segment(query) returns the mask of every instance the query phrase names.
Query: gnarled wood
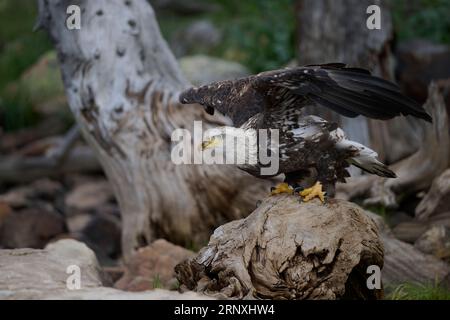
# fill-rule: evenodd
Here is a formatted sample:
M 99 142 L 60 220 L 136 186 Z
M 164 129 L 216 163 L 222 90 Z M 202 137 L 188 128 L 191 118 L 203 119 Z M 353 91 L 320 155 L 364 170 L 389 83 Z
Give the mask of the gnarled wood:
M 153 10 L 145 0 L 80 0 L 75 3 L 81 7 L 81 30 L 70 30 L 66 28 L 66 8 L 73 2 L 68 0 L 39 0 L 39 25 L 47 30 L 57 50 L 68 101 L 85 138 L 95 151 L 112 185 L 121 210 L 123 224 L 122 241 L 124 256 L 128 257 L 135 249 L 161 236 L 178 244 L 204 243 L 213 228 L 226 221 L 243 217 L 253 209 L 257 200 L 268 187 L 263 181 L 257 180 L 230 166 L 201 166 L 175 165 L 171 160 L 171 134 L 176 127 L 192 130 L 194 120 L 202 120 L 204 129 L 228 121 L 223 118 L 207 116 L 199 106 L 181 106 L 177 101 L 178 92 L 189 86 L 178 68 L 176 61 L 160 33 Z
M 393 233 L 390 228 L 386 225 L 381 217 L 366 210 L 366 214 L 370 216 L 376 223 L 380 231 L 380 236 L 384 245 L 384 267 L 382 271 L 382 278 L 385 285 L 391 289 L 400 284 L 408 283 L 434 284 L 438 283 L 446 286 L 450 286 L 450 269 L 448 265 L 436 257 L 422 252 L 412 245 L 396 238 L 393 234 L 397 235 L 396 230 Z M 430 220 L 430 225 L 437 224 L 448 221 L 448 216 L 439 218 L 432 222 Z M 418 223 L 417 230 L 422 226 Z
M 439 176 L 434 180 L 429 191 L 416 208 L 415 212 L 416 218 L 423 221 L 428 219 L 431 217 L 441 213 L 450 211 L 450 169 L 448 169 Z
M 383 266 L 383 246 L 379 238 L 376 224 L 357 205 L 343 201 L 331 199 L 324 205 L 317 199 L 307 203 L 301 203 L 299 197 L 294 195 L 282 195 L 268 198 L 247 218 L 226 224 L 216 229 L 207 246 L 201 250 L 198 256 L 176 266 L 177 277 L 184 288 L 224 298 L 252 299 L 256 298 L 289 299 L 325 299 L 358 298 L 373 299 L 382 297 L 382 290 L 369 290 L 367 286 L 367 267 L 371 265 Z

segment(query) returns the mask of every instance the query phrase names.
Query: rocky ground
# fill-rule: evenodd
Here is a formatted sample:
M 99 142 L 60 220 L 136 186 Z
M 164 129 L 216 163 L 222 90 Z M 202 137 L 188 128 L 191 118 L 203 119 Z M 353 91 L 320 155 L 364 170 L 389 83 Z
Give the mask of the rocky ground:
M 103 299 L 122 300 L 185 299 L 208 299 L 208 297 L 191 292 L 181 294 L 176 291 L 171 291 L 164 289 L 155 288 L 151 290 L 138 290 L 141 292 L 133 292 L 116 289 L 111 287 L 111 279 L 101 268 L 93 251 L 84 244 L 78 241 L 70 239 L 63 239 L 50 244 L 43 249 L 28 249 L 0 250 L 0 271 L 2 275 L 8 275 L 0 277 L 0 299 L 49 299 L 53 300 L 64 299 Z M 74 265 L 78 268 L 80 277 L 79 287 L 70 285 L 74 283 L 70 277 L 75 275 L 71 269 Z

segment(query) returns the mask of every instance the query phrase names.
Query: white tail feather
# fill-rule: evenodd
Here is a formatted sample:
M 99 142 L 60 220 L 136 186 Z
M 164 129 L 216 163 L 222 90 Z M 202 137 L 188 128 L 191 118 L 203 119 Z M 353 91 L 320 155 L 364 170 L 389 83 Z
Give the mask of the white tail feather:
M 334 135 L 336 142 L 336 148 L 343 150 L 349 150 L 354 151 L 357 155 L 351 158 L 347 159 L 349 163 L 356 166 L 365 171 L 379 176 L 386 177 L 395 178 L 396 174 L 392 171 L 384 164 L 377 159 L 378 155 L 375 151 L 357 142 L 346 139 L 344 134 L 341 129 L 337 129 Z

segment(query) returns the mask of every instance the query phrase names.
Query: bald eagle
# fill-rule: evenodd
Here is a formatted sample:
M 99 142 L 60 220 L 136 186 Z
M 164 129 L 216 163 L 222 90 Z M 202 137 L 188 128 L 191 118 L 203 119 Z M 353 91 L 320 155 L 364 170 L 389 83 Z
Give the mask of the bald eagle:
M 222 81 L 199 87 L 191 88 L 181 93 L 179 99 L 182 104 L 202 104 L 208 114 L 214 114 L 215 110 L 231 118 L 235 127 L 240 128 L 249 133 L 259 129 L 278 129 L 279 137 L 279 168 L 277 174 L 285 174 L 285 181 L 272 189 L 272 194 L 299 192 L 305 202 L 317 196 L 323 203 L 325 195 L 332 196 L 337 181 L 344 182 L 349 175 L 347 168 L 352 164 L 369 173 L 388 178 L 396 178 L 395 173 L 377 159 L 377 153 L 369 148 L 358 143 L 347 139 L 343 131 L 334 123 L 330 123 L 316 116 L 304 114 L 304 108 L 308 106 L 328 108 L 344 116 L 353 118 L 359 115 L 374 119 L 387 120 L 399 115 L 410 115 L 431 122 L 431 118 L 418 103 L 402 94 L 396 84 L 374 76 L 365 69 L 348 67 L 344 64 L 335 63 L 292 68 L 270 71 L 235 80 Z M 220 148 L 227 135 L 234 131 L 223 127 L 201 144 L 204 148 Z M 252 161 L 247 157 L 246 162 L 238 167 L 255 176 L 265 178 L 261 173 L 261 161 Z M 259 144 L 255 150 L 250 150 L 249 154 L 258 155 Z

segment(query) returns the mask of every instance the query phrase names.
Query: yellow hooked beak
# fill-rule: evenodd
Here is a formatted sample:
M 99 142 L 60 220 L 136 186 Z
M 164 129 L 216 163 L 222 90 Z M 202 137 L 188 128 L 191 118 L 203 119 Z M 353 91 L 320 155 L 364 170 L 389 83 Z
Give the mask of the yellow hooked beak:
M 219 144 L 219 139 L 218 139 L 215 137 L 211 137 L 210 139 L 202 142 L 201 146 L 201 150 L 203 150 L 215 147 L 216 146 Z

